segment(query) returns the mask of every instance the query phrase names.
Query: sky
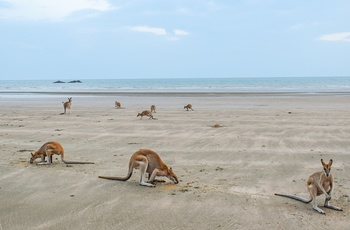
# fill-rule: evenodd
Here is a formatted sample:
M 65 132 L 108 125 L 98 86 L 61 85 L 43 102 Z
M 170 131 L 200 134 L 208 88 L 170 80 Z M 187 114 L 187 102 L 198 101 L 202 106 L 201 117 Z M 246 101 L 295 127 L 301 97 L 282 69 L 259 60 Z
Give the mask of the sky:
M 0 0 L 0 80 L 77 79 L 106 79 L 163 78 L 290 77 L 319 76 L 350 76 L 350 0 L 211 0 L 41 0 Z

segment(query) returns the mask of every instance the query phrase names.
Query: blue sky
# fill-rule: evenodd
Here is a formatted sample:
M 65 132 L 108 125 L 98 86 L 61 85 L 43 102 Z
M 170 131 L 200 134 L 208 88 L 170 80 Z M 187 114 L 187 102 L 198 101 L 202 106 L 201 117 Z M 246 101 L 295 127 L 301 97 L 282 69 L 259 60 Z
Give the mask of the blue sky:
M 350 76 L 350 0 L 344 0 L 229 0 L 216 1 L 198 0 L 21 0 L 0 0 L 0 79 L 75 79 L 182 78 L 205 77 L 287 77 L 318 76 Z

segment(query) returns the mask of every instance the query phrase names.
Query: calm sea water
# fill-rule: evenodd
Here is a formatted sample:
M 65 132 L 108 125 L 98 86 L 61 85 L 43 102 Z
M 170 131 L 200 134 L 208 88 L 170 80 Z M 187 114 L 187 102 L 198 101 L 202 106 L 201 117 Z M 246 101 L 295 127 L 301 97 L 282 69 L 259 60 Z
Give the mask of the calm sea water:
M 83 83 L 53 83 L 53 80 L 0 80 L 0 93 L 13 92 L 95 92 L 303 92 L 307 93 L 328 92 L 350 92 L 350 77 L 299 77 L 297 78 L 222 78 L 202 79 L 198 78 L 188 79 L 115 79 L 102 80 L 100 79 L 92 80 L 88 80 L 80 79 Z

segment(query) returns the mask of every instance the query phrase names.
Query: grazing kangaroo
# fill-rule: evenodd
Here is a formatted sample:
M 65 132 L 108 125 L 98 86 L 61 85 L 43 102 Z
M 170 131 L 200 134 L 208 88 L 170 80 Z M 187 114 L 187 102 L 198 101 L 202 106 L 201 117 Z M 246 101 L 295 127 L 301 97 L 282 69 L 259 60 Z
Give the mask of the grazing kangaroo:
M 187 109 L 188 112 L 190 108 L 193 112 L 193 109 L 191 104 L 186 104 L 188 105 L 184 106 L 184 109 Z
M 117 101 L 115 103 L 115 107 L 117 108 L 121 108 L 121 103 Z
M 72 97 L 68 98 L 68 101 L 64 102 L 61 103 L 63 103 L 64 111 L 64 112 L 59 115 L 61 115 L 66 114 L 66 110 L 69 109 L 69 114 L 70 112 L 70 110 L 72 101 Z
M 103 176 L 99 176 L 99 178 L 114 180 L 127 181 L 132 175 L 134 168 L 139 168 L 141 172 L 141 176 L 139 184 L 145 186 L 154 187 L 155 185 L 151 183 L 154 182 L 156 176 L 164 176 L 166 177 L 176 184 L 178 184 L 178 179 L 174 172 L 173 172 L 171 167 L 169 168 L 161 159 L 157 153 L 149 149 L 140 149 L 133 154 L 130 159 L 129 164 L 129 168 L 128 173 L 126 177 L 117 177 Z M 149 174 L 148 182 L 145 182 L 146 172 Z
M 141 116 L 140 121 L 143 117 L 144 116 L 148 116 L 150 120 L 151 119 L 154 119 L 151 111 L 149 110 L 145 110 L 141 113 L 138 113 L 137 117 Z
M 61 156 L 62 163 L 63 162 L 66 164 L 94 164 L 94 162 L 85 162 L 65 161 L 64 158 L 64 150 L 60 143 L 53 141 L 52 142 L 48 142 L 46 143 L 38 150 L 33 154 L 32 152 L 31 154 L 32 156 L 30 160 L 30 163 L 33 163 L 37 158 L 41 158 L 42 161 L 36 164 L 42 164 L 40 165 L 47 164 L 51 164 L 52 162 L 52 157 L 55 153 L 56 154 Z M 47 155 L 47 160 L 45 163 L 45 158 Z
M 275 195 L 289 198 L 297 200 L 305 203 L 309 203 L 313 200 L 313 209 L 322 214 L 325 214 L 325 212 L 317 206 L 316 197 L 320 195 L 325 194 L 325 200 L 324 207 L 332 209 L 339 211 L 342 211 L 342 209 L 338 207 L 330 205 L 329 201 L 331 200 L 331 195 L 333 188 L 334 181 L 333 176 L 330 171 L 333 161 L 334 160 L 330 159 L 327 165 L 321 158 L 321 162 L 323 166 L 323 171 L 317 172 L 313 174 L 308 178 L 307 183 L 307 187 L 310 194 L 310 200 L 302 197 L 292 195 L 276 194 Z
M 151 109 L 150 107 L 151 112 L 157 113 L 156 112 L 156 106 L 155 105 L 151 105 Z

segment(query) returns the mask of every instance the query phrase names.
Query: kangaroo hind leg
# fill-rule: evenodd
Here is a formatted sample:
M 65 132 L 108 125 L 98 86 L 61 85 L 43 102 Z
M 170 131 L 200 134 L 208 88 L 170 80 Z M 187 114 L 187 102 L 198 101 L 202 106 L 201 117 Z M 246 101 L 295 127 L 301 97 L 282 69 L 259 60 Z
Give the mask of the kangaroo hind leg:
M 317 192 L 317 187 L 315 185 L 311 184 L 308 186 L 308 190 L 310 194 L 311 198 L 312 200 L 313 198 L 313 209 L 321 214 L 325 214 L 325 213 L 322 209 L 317 206 L 317 200 L 316 202 Z
M 135 168 L 139 167 L 141 174 L 141 176 L 139 184 L 143 186 L 154 187 L 155 187 L 155 185 L 151 183 L 145 182 L 146 177 L 146 173 L 148 165 L 148 161 L 146 157 L 144 156 L 138 156 L 135 162 L 134 163 L 134 168 Z

